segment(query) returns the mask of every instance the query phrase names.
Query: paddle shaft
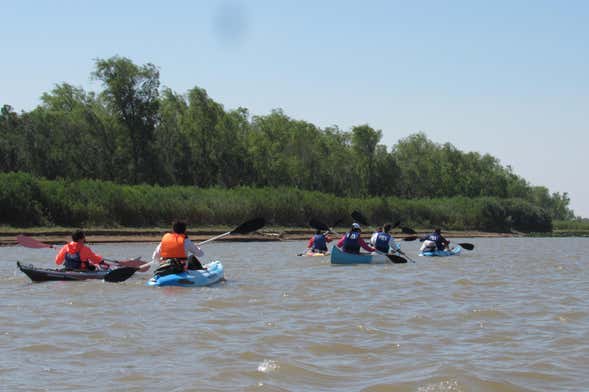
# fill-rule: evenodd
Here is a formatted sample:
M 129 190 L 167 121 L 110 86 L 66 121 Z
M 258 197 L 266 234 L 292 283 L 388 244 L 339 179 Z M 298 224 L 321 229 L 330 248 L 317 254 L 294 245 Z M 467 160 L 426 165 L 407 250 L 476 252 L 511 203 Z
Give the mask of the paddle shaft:
M 215 240 L 219 239 L 228 235 L 232 233 L 231 231 L 216 236 L 206 240 L 199 243 L 198 242 L 198 246 L 201 246 L 209 242 L 211 242 Z
M 233 230 L 213 237 L 197 244 L 201 246 L 205 244 L 224 237 L 234 233 L 239 234 L 246 234 L 249 232 L 255 231 L 259 229 L 265 225 L 265 220 L 262 218 L 257 218 L 245 222 Z M 152 260 L 150 263 L 146 263 L 139 267 L 140 269 L 149 266 L 160 260 Z

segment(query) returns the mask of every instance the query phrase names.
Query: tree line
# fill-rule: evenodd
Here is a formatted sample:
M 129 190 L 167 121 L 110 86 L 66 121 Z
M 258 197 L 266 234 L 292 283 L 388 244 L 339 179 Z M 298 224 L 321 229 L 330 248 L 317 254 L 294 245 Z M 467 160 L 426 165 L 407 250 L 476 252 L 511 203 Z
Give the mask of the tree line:
M 461 197 L 474 198 L 521 199 L 545 211 L 551 219 L 569 219 L 573 217 L 567 193 L 550 193 L 546 187 L 531 185 L 491 155 L 460 151 L 450 143 L 436 144 L 420 132 L 401 139 L 392 148 L 381 144 L 382 132 L 367 125 L 359 125 L 346 132 L 335 126 L 322 128 L 308 122 L 290 118 L 280 108 L 266 115 L 251 115 L 246 108 L 227 110 L 208 96 L 204 89 L 195 86 L 183 95 L 160 86 L 159 69 L 152 64 L 137 65 L 127 58 L 116 57 L 96 60 L 92 77 L 101 83 L 101 91 L 93 92 L 65 83 L 57 84 L 53 90 L 42 95 L 40 105 L 30 111 L 17 113 L 7 104 L 0 109 L 0 172 L 23 172 L 51 180 L 61 179 L 72 180 L 93 179 L 128 185 L 143 184 L 166 186 L 181 185 L 203 188 L 284 187 L 327 193 L 343 197 L 394 197 L 400 199 L 448 198 Z

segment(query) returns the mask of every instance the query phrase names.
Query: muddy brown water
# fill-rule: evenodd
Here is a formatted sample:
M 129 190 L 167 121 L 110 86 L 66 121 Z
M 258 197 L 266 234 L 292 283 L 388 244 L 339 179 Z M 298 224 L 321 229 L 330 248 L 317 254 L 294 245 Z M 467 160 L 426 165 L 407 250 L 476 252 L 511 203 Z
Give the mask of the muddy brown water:
M 461 240 L 474 243 L 477 249 L 452 258 L 416 257 L 417 243 L 405 243 L 404 248 L 418 263 L 403 265 L 331 266 L 328 259 L 296 257 L 304 249 L 305 242 L 257 243 L 212 243 L 204 248 L 209 258 L 224 262 L 227 281 L 208 288 L 151 288 L 144 285 L 150 274 L 137 274 L 121 285 L 97 281 L 33 283 L 14 266 L 17 260 L 50 267 L 54 250 L 0 246 L 0 390 L 13 391 L 233 391 L 580 391 L 589 390 L 589 306 L 588 239 L 575 238 L 557 239 L 510 238 Z M 107 258 L 134 256 L 150 257 L 154 244 L 99 244 L 93 248 Z

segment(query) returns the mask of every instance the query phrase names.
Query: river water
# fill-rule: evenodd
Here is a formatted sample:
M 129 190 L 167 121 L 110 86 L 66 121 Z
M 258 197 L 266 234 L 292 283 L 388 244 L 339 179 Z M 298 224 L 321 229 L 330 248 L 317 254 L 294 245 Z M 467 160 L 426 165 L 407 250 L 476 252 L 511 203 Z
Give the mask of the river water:
M 161 391 L 451 391 L 589 391 L 589 286 L 588 259 L 589 239 L 518 239 L 469 239 L 477 248 L 454 258 L 416 258 L 417 243 L 404 243 L 404 249 L 416 260 L 416 264 L 394 265 L 332 266 L 327 258 L 296 257 L 304 249 L 304 242 L 258 243 L 213 243 L 206 246 L 207 257 L 224 261 L 227 281 L 209 288 L 152 288 L 144 286 L 149 274 L 138 274 L 120 285 L 98 281 L 33 283 L 14 266 L 17 259 L 48 267 L 54 254 L 50 249 L 35 250 L 18 247 L 0 247 L 0 390 L 13 391 Z M 154 244 L 106 244 L 92 247 L 108 259 L 140 256 L 149 260 Z

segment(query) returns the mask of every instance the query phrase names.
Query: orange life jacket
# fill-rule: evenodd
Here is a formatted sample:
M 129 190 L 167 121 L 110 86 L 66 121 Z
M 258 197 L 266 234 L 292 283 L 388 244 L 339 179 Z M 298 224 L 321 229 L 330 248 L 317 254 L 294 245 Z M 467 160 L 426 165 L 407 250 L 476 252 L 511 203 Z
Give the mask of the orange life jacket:
M 173 258 L 182 259 L 186 259 L 187 257 L 186 252 L 184 248 L 184 241 L 187 235 L 183 234 L 172 233 L 168 233 L 163 236 L 161 241 L 160 254 L 162 259 L 169 259 Z

